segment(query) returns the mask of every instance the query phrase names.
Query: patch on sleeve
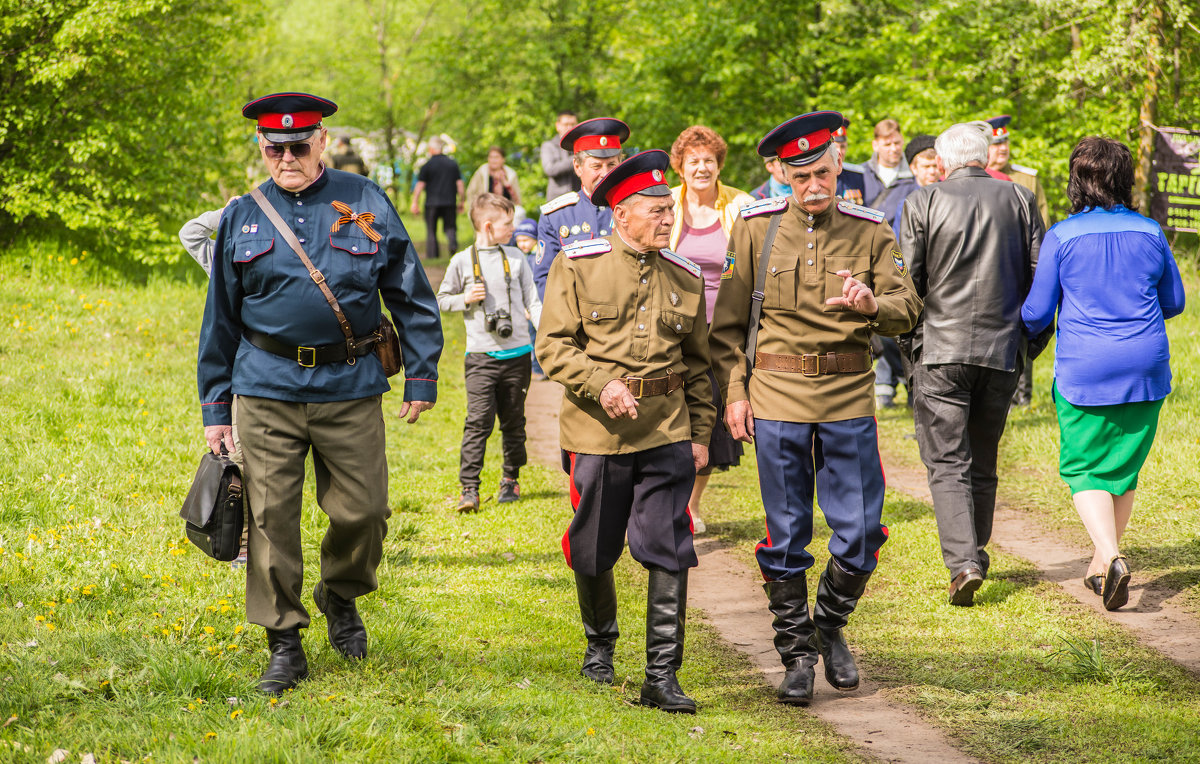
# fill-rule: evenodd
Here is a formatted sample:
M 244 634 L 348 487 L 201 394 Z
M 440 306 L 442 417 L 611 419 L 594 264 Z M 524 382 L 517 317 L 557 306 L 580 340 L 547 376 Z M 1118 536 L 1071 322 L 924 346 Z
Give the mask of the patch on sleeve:
M 570 192 L 559 196 L 540 206 L 540 210 L 543 215 L 551 213 L 562 208 L 576 204 L 579 200 L 579 196 L 577 192 Z
M 838 209 L 844 214 L 878 223 L 883 222 L 886 217 L 884 213 L 878 210 L 844 201 L 838 202 Z
M 537 244 L 536 254 L 535 259 L 535 265 L 540 265 L 543 260 L 545 252 L 545 242 L 540 240 L 539 240 Z
M 701 267 L 689 259 L 668 249 L 660 249 L 660 256 L 664 259 L 682 268 L 690 273 L 697 278 L 701 278 L 702 274 Z
M 733 278 L 733 272 L 735 260 L 735 253 L 731 251 L 726 251 L 725 260 L 723 270 L 721 274 L 721 279 L 725 280 Z
M 764 214 L 778 212 L 787 208 L 788 204 L 788 196 L 780 196 L 762 200 L 745 206 L 741 209 L 740 213 L 743 219 L 747 219 Z
M 568 258 L 576 258 L 597 255 L 607 253 L 612 250 L 611 244 L 605 239 L 589 239 L 572 243 L 563 248 L 562 251 Z
M 901 252 L 896 249 L 892 249 L 891 255 L 894 265 L 901 276 L 906 276 L 908 273 L 908 267 Z

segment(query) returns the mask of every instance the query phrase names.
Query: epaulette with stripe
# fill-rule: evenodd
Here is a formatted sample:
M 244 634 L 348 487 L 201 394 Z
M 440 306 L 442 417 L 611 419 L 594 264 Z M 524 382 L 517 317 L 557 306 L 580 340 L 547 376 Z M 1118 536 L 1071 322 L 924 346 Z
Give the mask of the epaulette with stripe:
M 1014 163 L 1010 163 L 1010 169 L 1027 174 L 1036 177 L 1039 172 L 1035 169 L 1031 168 L 1020 165 Z
M 886 214 L 878 210 L 844 201 L 839 201 L 837 206 L 839 211 L 847 215 L 868 220 L 877 223 L 883 222 L 886 218 Z
M 568 192 L 557 197 L 540 206 L 540 210 L 543 215 L 548 214 L 568 206 L 576 204 L 579 200 L 579 196 L 577 192 Z
M 612 250 L 612 245 L 605 239 L 590 239 L 574 242 L 564 247 L 561 252 L 569 258 L 577 258 L 607 253 Z
M 741 209 L 740 213 L 743 219 L 748 219 L 762 214 L 778 212 L 787 208 L 789 197 L 785 195 L 766 199 L 747 205 Z
M 700 266 L 684 256 L 664 248 L 659 251 L 661 257 L 666 260 L 682 268 L 690 273 L 698 279 L 703 275 Z
M 860 164 L 847 162 L 843 162 L 843 169 L 858 173 L 863 174 L 865 170 L 865 166 Z

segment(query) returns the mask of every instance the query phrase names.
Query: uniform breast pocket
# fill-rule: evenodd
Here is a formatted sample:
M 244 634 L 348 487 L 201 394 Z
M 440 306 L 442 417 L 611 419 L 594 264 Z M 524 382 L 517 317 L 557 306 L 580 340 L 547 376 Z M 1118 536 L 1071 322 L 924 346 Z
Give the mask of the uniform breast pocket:
M 855 256 L 836 256 L 825 258 L 825 300 L 841 297 L 843 293 L 844 277 L 838 275 L 838 271 L 849 271 L 855 279 L 865 284 L 873 291 L 874 287 L 869 259 L 865 257 Z M 849 309 L 836 305 L 824 305 L 823 310 L 827 312 L 835 312 L 844 311 Z
M 694 325 L 694 316 L 676 312 L 668 311 L 663 311 L 660 318 L 660 322 L 666 330 L 666 336 L 671 337 L 677 337 L 686 335 L 691 332 Z
M 797 305 L 798 269 L 798 257 L 793 254 L 774 253 L 771 257 L 768 265 L 766 282 L 764 288 L 764 308 L 774 308 L 795 309 Z
M 607 331 L 601 327 L 607 326 L 606 322 L 610 322 L 617 318 L 618 310 L 616 305 L 608 303 L 590 302 L 581 300 L 579 304 L 581 317 L 583 322 L 585 332 L 590 335 L 598 331 Z
M 242 238 L 234 241 L 232 262 L 240 268 L 243 285 L 247 292 L 263 292 L 275 274 L 278 254 L 274 249 L 274 237 L 264 238 Z
M 378 252 L 378 243 L 371 240 L 355 226 L 350 226 L 330 235 L 330 244 L 334 250 L 350 255 L 350 258 L 339 259 L 339 263 L 344 262 L 351 282 L 357 288 L 367 290 L 373 288 L 376 282 L 376 275 L 374 271 L 376 259 L 374 255 Z

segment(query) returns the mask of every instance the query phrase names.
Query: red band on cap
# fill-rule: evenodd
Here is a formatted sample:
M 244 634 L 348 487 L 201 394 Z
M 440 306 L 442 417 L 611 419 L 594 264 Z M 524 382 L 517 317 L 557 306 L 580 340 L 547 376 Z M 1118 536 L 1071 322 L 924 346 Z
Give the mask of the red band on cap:
M 281 113 L 265 113 L 258 116 L 257 123 L 260 128 L 272 129 L 297 130 L 314 126 L 320 123 L 322 118 L 321 111 L 304 111 L 303 112 Z
M 573 146 L 573 153 L 599 149 L 619 149 L 621 146 L 619 137 L 614 135 L 588 135 L 583 136 L 576 140 Z
M 826 128 L 795 139 L 786 143 L 779 147 L 777 154 L 780 159 L 786 159 L 806 153 L 812 148 L 828 143 L 831 139 L 830 130 Z
M 1008 137 L 1008 131 L 1007 127 L 998 127 L 993 129 L 993 137 Z
M 665 184 L 662 172 L 658 170 L 654 170 L 636 174 L 618 183 L 607 193 L 606 198 L 609 207 L 613 207 L 621 201 L 630 196 L 653 186 Z
M 848 134 L 845 127 L 840 127 L 833 131 L 832 135 L 836 137 L 844 137 Z

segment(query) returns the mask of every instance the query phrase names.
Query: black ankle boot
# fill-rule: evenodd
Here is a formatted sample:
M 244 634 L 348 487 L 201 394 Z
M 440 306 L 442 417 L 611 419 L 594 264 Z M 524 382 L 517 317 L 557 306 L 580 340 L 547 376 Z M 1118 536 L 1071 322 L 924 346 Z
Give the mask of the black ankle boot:
M 816 641 L 824 666 L 826 679 L 834 688 L 844 691 L 855 690 L 859 684 L 859 675 L 854 659 L 843 637 L 842 630 L 864 591 L 871 574 L 851 574 L 840 567 L 831 557 L 827 567 L 821 575 L 813 613 L 816 630 Z
M 786 669 L 785 676 L 778 690 L 778 698 L 785 703 L 795 705 L 806 705 L 812 698 L 818 652 L 816 647 L 814 626 L 808 611 L 807 577 L 803 574 L 798 578 L 763 583 L 769 599 L 769 609 L 775 617 L 773 625 L 775 630 L 774 644 Z
M 336 650 L 347 658 L 358 660 L 364 659 L 367 654 L 367 631 L 358 613 L 353 599 L 347 600 L 328 589 L 323 582 L 318 582 L 314 588 L 313 597 L 317 608 L 326 615 L 329 641 Z
M 308 677 L 307 661 L 302 646 L 300 628 L 281 630 L 267 629 L 268 644 L 271 654 L 267 668 L 260 678 L 258 685 L 259 691 L 271 695 L 278 695 L 295 686 L 302 680 Z
M 647 612 L 647 655 L 646 678 L 641 691 L 640 702 L 644 705 L 669 712 L 695 714 L 696 703 L 684 694 L 677 681 L 676 674 L 682 664 L 684 640 L 688 573 L 686 569 L 678 573 L 672 573 L 652 567 L 649 572 Z
M 619 633 L 617 623 L 617 600 L 612 569 L 595 576 L 589 576 L 576 572 L 575 578 L 582 621 L 587 639 L 587 647 L 581 672 L 583 676 L 603 684 L 613 684 L 615 677 L 613 654 Z

